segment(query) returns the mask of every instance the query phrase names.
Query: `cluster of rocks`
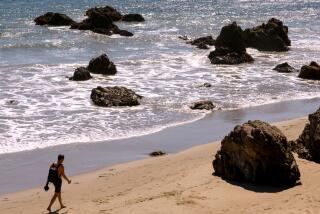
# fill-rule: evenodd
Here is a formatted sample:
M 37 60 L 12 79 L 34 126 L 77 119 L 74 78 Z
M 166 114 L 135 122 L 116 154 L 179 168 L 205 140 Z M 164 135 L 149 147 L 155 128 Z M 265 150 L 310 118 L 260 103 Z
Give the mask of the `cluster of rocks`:
M 138 14 L 129 14 L 123 15 L 118 11 L 115 8 L 108 6 L 104 7 L 97 7 L 88 9 L 85 14 L 88 18 L 78 23 L 73 20 L 65 14 L 49 12 L 45 14 L 34 19 L 35 23 L 38 25 L 63 26 L 71 26 L 71 29 L 85 30 L 89 30 L 96 33 L 107 35 L 118 34 L 122 36 L 133 36 L 132 33 L 125 30 L 122 30 L 116 25 L 112 22 L 120 21 L 133 22 L 144 22 L 145 20 L 142 15 Z
M 243 30 L 234 22 L 222 28 L 217 38 L 213 40 L 212 36 L 201 37 L 192 41 L 186 43 L 196 46 L 201 49 L 209 49 L 209 46 L 215 46 L 215 50 L 210 52 L 208 56 L 212 64 L 225 64 L 230 65 L 253 62 L 255 60 L 246 51 L 246 47 L 254 48 L 260 51 L 273 51 L 280 52 L 289 50 L 289 46 L 291 46 L 291 42 L 288 36 L 288 27 L 284 25 L 282 21 L 272 18 L 265 24 L 265 23 L 256 27 L 250 28 Z M 305 65 L 301 67 L 298 77 L 300 78 L 314 80 L 320 80 L 320 65 L 315 62 L 311 62 L 309 65 Z M 283 73 L 290 73 L 298 71 L 286 62 L 276 66 L 273 70 Z M 178 38 L 182 38 L 180 39 L 188 40 L 187 36 Z
M 291 147 L 292 151 L 298 153 L 299 157 L 319 163 L 320 163 L 320 107 L 317 111 L 309 115 L 308 120 L 309 118 L 309 123 L 307 123 L 302 133 L 296 141 L 292 142 L 291 143 Z
M 300 173 L 296 162 L 293 155 L 290 150 L 288 142 L 286 138 L 280 130 L 274 126 L 269 125 L 268 123 L 256 120 L 258 121 L 251 121 L 235 127 L 232 132 L 221 141 L 221 149 L 217 153 L 213 162 L 213 166 L 216 175 L 228 180 L 275 186 L 290 187 L 296 185 L 300 177 Z
M 301 67 L 298 77 L 304 79 L 316 80 L 320 80 L 320 65 L 313 61 L 308 65 L 305 65 Z M 287 73 L 298 72 L 298 70 L 289 65 L 287 62 L 286 62 L 276 66 L 276 67 L 272 69 L 275 70 L 281 73 Z
M 99 86 L 96 88 L 92 89 L 91 94 L 91 99 L 95 105 L 106 107 L 119 106 L 135 106 L 140 104 L 139 101 L 142 97 L 130 89 L 123 87 L 117 87 L 119 86 L 111 87 L 103 87 Z M 110 60 L 106 54 L 101 55 L 92 59 L 87 67 L 80 67 L 75 69 L 74 75 L 68 79 L 78 81 L 83 81 L 91 79 L 92 77 L 90 73 L 108 75 L 116 75 L 117 71 L 115 64 Z
M 253 62 L 254 60 L 246 51 L 247 47 L 254 48 L 260 51 L 288 51 L 291 44 L 291 42 L 288 36 L 288 27 L 283 24 L 279 19 L 271 18 L 266 24 L 264 23 L 256 27 L 250 28 L 243 30 L 238 26 L 236 22 L 223 27 L 218 37 L 214 39 L 210 36 L 199 38 L 187 43 L 194 45 L 201 49 L 209 49 L 209 46 L 215 46 L 215 50 L 211 52 L 208 56 L 212 64 L 227 64 L 231 65 L 236 64 Z
M 83 81 L 91 79 L 92 77 L 90 73 L 108 75 L 114 75 L 118 72 L 117 71 L 115 64 L 110 60 L 106 54 L 103 54 L 99 56 L 90 60 L 89 65 L 86 67 L 80 67 L 76 69 L 72 77 L 68 78 L 71 80 L 78 81 Z

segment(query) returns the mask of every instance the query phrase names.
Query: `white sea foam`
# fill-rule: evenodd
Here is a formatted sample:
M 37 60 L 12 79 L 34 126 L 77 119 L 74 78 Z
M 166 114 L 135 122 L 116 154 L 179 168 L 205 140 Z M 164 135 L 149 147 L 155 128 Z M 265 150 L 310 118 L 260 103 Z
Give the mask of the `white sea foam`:
M 318 9 L 299 1 L 281 1 L 281 7 L 274 8 L 274 2 L 262 0 L 256 1 L 242 1 L 240 6 L 230 1 L 222 1 L 212 5 L 211 1 L 143 1 L 143 5 L 125 0 L 117 3 L 124 8 L 134 8 L 145 15 L 146 22 L 137 24 L 118 22 L 119 27 L 134 33 L 134 37 L 106 36 L 87 31 L 72 30 L 67 27 L 55 27 L 35 26 L 28 13 L 38 14 L 39 8 L 21 6 L 28 14 L 20 14 L 9 7 L 4 21 L 0 20 L 1 33 L 0 46 L 0 128 L 0 153 L 14 152 L 71 143 L 86 143 L 131 137 L 159 131 L 167 127 L 192 122 L 205 116 L 209 112 L 199 111 L 192 111 L 189 107 L 191 103 L 200 100 L 210 100 L 223 110 L 240 108 L 295 99 L 319 97 L 320 85 L 319 81 L 308 81 L 297 78 L 298 73 L 283 74 L 271 70 L 276 65 L 286 61 L 298 69 L 312 60 L 320 62 Z M 178 39 L 178 35 L 187 35 L 192 38 L 208 35 L 217 36 L 222 26 L 236 20 L 243 28 L 259 24 L 276 15 L 289 26 L 289 35 L 292 41 L 291 51 L 284 53 L 260 52 L 254 49 L 248 48 L 248 52 L 256 59 L 254 63 L 235 66 L 212 65 L 207 57 L 211 50 L 200 50 Z M 90 100 L 91 89 L 99 85 L 104 86 L 125 86 L 144 96 L 140 106 L 129 108 L 100 108 L 93 105 Z M 91 58 L 105 52 L 117 66 L 118 72 L 115 76 L 104 76 L 93 73 L 93 79 L 83 82 L 69 81 L 67 77 L 72 76 L 75 67 L 86 66 Z M 70 14 L 78 20 L 83 19 L 83 10 L 89 7 L 72 0 L 64 3 L 65 13 Z M 211 88 L 199 87 L 205 83 L 211 83 Z M 199 12 L 200 16 L 194 16 L 195 7 Z M 9 104 L 11 99 L 19 102 Z M 298 10 L 299 6 L 303 6 L 305 10 Z

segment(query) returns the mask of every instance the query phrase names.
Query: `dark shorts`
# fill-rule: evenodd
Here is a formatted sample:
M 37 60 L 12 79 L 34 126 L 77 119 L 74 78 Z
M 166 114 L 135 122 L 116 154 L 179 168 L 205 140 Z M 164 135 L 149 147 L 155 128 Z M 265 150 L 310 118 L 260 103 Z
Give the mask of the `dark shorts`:
M 62 183 L 62 179 L 58 179 L 53 183 L 55 187 L 55 193 L 60 193 L 61 191 Z

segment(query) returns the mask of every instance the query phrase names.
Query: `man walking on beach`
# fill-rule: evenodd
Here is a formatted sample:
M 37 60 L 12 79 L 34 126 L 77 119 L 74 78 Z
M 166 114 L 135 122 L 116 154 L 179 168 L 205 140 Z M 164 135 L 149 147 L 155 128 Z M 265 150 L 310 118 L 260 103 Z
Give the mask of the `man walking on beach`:
M 47 209 L 50 213 L 51 211 L 51 207 L 55 201 L 57 196 L 62 210 L 65 207 L 62 202 L 61 193 L 62 182 L 61 175 L 70 185 L 71 181 L 66 175 L 65 175 L 63 163 L 64 159 L 64 155 L 60 154 L 59 153 L 57 163 L 53 163 L 50 167 L 49 175 L 48 177 L 48 181 L 52 182 L 54 184 L 55 188 L 55 193 L 53 196 Z M 47 183 L 46 188 L 48 184 L 49 183 Z

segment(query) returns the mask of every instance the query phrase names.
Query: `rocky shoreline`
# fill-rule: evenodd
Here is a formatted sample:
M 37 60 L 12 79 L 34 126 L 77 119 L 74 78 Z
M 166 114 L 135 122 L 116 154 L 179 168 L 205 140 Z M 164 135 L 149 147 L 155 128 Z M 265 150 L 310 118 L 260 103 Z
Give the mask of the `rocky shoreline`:
M 95 33 L 107 35 L 118 34 L 122 36 L 130 37 L 134 34 L 125 30 L 121 30 L 114 22 L 122 21 L 125 22 L 143 22 L 145 21 L 144 17 L 140 14 L 127 14 L 123 15 L 118 11 L 114 8 L 109 6 L 104 7 L 97 7 L 88 9 L 85 14 L 88 18 L 80 22 L 77 22 L 73 20 L 68 16 L 64 14 L 59 13 L 49 12 L 45 13 L 45 14 L 35 18 L 34 21 L 36 25 L 57 26 L 70 26 L 70 29 L 89 30 Z

